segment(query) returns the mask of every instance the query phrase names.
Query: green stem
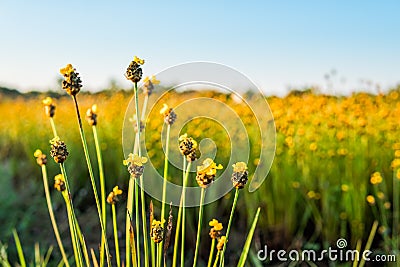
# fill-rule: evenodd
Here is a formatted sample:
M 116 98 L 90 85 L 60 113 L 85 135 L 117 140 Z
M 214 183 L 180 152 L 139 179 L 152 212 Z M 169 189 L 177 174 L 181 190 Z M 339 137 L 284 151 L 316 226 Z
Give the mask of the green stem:
M 180 229 L 182 214 L 182 198 L 181 196 L 178 212 L 176 228 L 174 246 L 173 257 L 173 261 L 172 266 L 175 267 L 176 267 L 177 261 L 177 254 L 178 248 L 179 242 L 178 244 L 179 238 Z
M 148 247 L 147 228 L 146 214 L 145 207 L 145 196 L 143 186 L 143 175 L 139 178 L 140 186 L 141 199 L 142 219 L 142 228 L 143 234 L 145 261 L 145 267 L 148 267 L 149 265 Z M 137 129 L 138 151 L 138 155 L 141 156 L 140 135 L 140 117 L 138 93 L 137 83 L 136 82 L 134 87 L 135 103 L 136 115 Z
M 224 255 L 227 245 L 228 240 L 229 242 L 229 235 L 232 222 L 235 209 L 236 206 L 239 193 L 239 189 L 237 187 L 236 189 L 234 199 L 231 211 L 230 216 L 226 233 L 226 241 L 223 247 L 222 254 L 221 252 L 220 259 L 220 265 L 218 266 L 222 267 L 224 260 Z
M 68 259 L 67 258 L 59 232 L 56 220 L 54 214 L 52 206 L 51 197 L 48 184 L 48 178 L 47 174 L 46 165 L 42 165 L 41 168 L 42 168 L 42 172 L 44 188 L 47 205 L 54 233 L 61 253 L 64 263 L 66 267 L 69 267 Z
M 163 182 L 162 197 L 162 202 L 161 217 L 162 227 L 164 227 L 165 212 L 166 192 L 167 180 L 168 176 L 169 158 L 169 141 L 171 124 L 168 124 L 167 129 L 166 142 L 165 151 L 164 170 Z M 161 266 L 162 250 L 161 248 L 157 253 L 159 253 L 158 258 L 158 265 Z M 162 249 L 163 242 L 162 240 L 161 245 Z
M 186 190 L 188 178 L 188 176 L 190 172 L 190 167 L 191 163 L 190 161 L 187 165 L 187 169 L 185 169 L 186 163 L 186 159 L 187 158 L 183 157 L 183 168 L 184 170 L 183 174 L 182 193 L 182 223 L 181 242 L 181 266 L 185 266 L 185 239 L 186 211 L 185 207 L 186 199 Z
M 67 206 L 68 215 L 69 216 L 71 216 L 72 224 L 72 228 L 70 224 L 70 230 L 73 231 L 73 237 L 71 232 L 71 238 L 74 237 L 73 241 L 74 240 L 76 244 L 77 245 L 73 247 L 77 249 L 77 253 L 80 257 L 81 260 L 81 250 L 80 246 L 77 246 L 78 244 L 78 231 L 79 227 L 77 219 L 75 214 L 73 205 L 71 192 L 68 180 L 68 178 L 64 164 L 65 163 L 60 163 L 60 168 L 62 175 L 64 178 L 66 189 L 64 192 L 62 192 L 64 198 Z M 80 230 L 79 232 L 79 236 L 82 237 L 80 233 Z M 84 249 L 86 249 L 86 245 L 84 245 Z M 70 209 L 69 211 L 68 209 L 69 207 Z
M 209 258 L 208 262 L 207 267 L 211 267 L 213 255 L 215 247 L 215 238 L 212 239 L 211 247 L 210 251 Z
M 152 263 L 152 267 L 156 267 L 156 257 L 155 253 L 156 255 L 155 243 L 153 242 L 151 242 L 151 255 Z
M 193 267 L 196 267 L 197 263 L 198 256 L 199 250 L 200 241 L 201 233 L 201 228 L 203 216 L 203 209 L 205 193 L 205 188 L 202 188 L 201 191 L 200 203 L 199 212 L 199 216 L 197 232 L 196 244 L 194 260 Z
M 106 215 L 106 204 L 105 185 L 105 181 L 103 165 L 101 149 L 100 146 L 97 132 L 97 128 L 94 124 L 92 127 L 97 156 L 99 172 L 100 185 L 101 199 L 101 204 L 102 218 L 105 230 L 106 228 L 107 230 L 106 222 L 107 224 Z M 100 258 L 100 266 L 104 266 L 104 240 L 103 238 L 101 243 Z
M 129 179 L 129 183 L 127 199 L 127 203 L 126 222 L 126 238 L 125 243 L 126 251 L 126 255 L 125 259 L 127 267 L 130 267 L 130 263 L 131 257 L 130 258 L 131 250 L 131 232 L 130 234 L 131 226 L 131 221 L 129 215 L 132 214 L 133 206 L 134 193 L 135 183 L 134 178 L 131 176 Z M 133 240 L 133 246 L 135 246 L 135 240 Z M 135 263 L 136 261 L 137 260 L 135 256 Z
M 138 259 L 138 266 L 141 266 L 141 260 L 140 241 L 140 231 L 139 206 L 139 191 L 138 184 L 135 180 L 135 218 L 136 222 L 137 244 L 138 251 L 137 255 Z
M 66 204 L 67 210 L 68 219 L 71 237 L 72 244 L 75 258 L 75 263 L 78 267 L 83 265 L 80 253 L 78 247 L 76 233 L 76 228 L 75 224 L 73 220 L 73 216 L 71 210 L 71 206 L 68 200 L 69 196 L 68 197 L 68 193 L 63 193 L 64 199 Z
M 54 120 L 51 116 L 50 118 L 50 122 L 52 129 L 54 137 L 57 137 L 58 136 L 57 133 L 55 125 Z
M 181 224 L 182 217 L 183 203 L 183 188 L 182 190 L 179 207 L 178 214 L 176 228 L 174 246 L 173 258 L 173 262 L 172 266 L 175 267 L 176 267 L 177 261 L 177 255 L 179 236 Z M 189 171 L 191 163 L 189 163 L 187 169 L 186 168 L 186 162 L 184 159 L 183 164 L 183 173 L 186 178 L 186 173 L 189 173 Z M 182 185 L 185 184 L 185 178 L 183 178 Z
M 21 267 L 26 267 L 26 263 L 25 258 L 18 234 L 16 230 L 14 228 L 13 230 L 13 234 L 17 250 L 18 255 L 20 262 Z
M 81 119 L 77 100 L 76 95 L 72 96 L 72 97 L 74 101 L 76 110 L 79 128 L 82 143 L 89 172 L 91 182 L 93 191 L 95 197 L 96 205 L 102 233 L 102 238 L 104 241 L 106 253 L 107 263 L 108 266 L 111 266 L 110 259 L 109 249 L 105 231 L 104 223 L 102 219 L 101 209 L 95 181 L 92 168 L 89 154 L 85 135 L 84 133 Z
M 113 226 L 114 232 L 115 250 L 116 256 L 117 266 L 120 267 L 120 261 L 119 244 L 118 239 L 117 222 L 117 218 L 116 213 L 115 204 L 112 204 L 112 208 Z
M 217 267 L 217 264 L 220 257 L 220 250 L 218 250 L 215 260 L 213 267 Z

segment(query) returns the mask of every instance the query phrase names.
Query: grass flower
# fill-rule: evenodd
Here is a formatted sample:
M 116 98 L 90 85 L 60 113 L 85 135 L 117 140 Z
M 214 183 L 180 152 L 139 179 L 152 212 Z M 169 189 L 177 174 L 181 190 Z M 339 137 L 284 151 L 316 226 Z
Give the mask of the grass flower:
M 222 250 L 223 250 L 225 244 L 227 240 L 226 236 L 222 236 L 218 239 L 217 250 L 221 251 Z
M 50 153 L 56 163 L 62 163 L 66 160 L 69 153 L 67 150 L 67 148 L 64 142 L 59 139 L 59 137 L 55 137 L 50 141 L 51 145 L 51 149 Z
M 118 196 L 122 194 L 122 190 L 120 190 L 118 186 L 115 186 L 112 192 L 110 192 L 107 198 L 107 202 L 112 206 L 113 229 L 114 229 L 114 239 L 116 252 L 116 256 L 117 266 L 120 267 L 121 264 L 120 261 L 118 236 L 117 223 L 117 217 L 116 213 L 115 204 L 119 201 Z
M 246 163 L 242 162 L 237 162 L 237 163 L 232 165 L 233 167 L 233 173 L 231 178 L 234 187 L 240 189 L 244 188 L 244 187 L 248 180 L 248 174 L 247 167 Z
M 134 130 L 137 134 L 138 128 L 137 126 L 138 124 L 136 120 L 136 116 L 131 117 L 133 118 L 129 118 L 129 121 L 133 123 L 134 129 Z M 141 119 L 140 122 L 140 132 L 142 132 L 145 127 L 145 125 L 143 121 Z
M 221 231 L 223 228 L 223 227 L 222 223 L 218 222 L 218 220 L 214 219 L 213 220 L 209 222 L 209 226 L 211 226 L 210 233 L 209 231 L 209 236 L 213 239 L 218 239 L 221 235 Z
M 47 97 L 41 102 L 43 103 L 46 116 L 50 118 L 54 117 L 55 113 L 56 106 L 55 106 L 51 97 Z
M 172 125 L 176 120 L 177 116 L 173 109 L 168 107 L 168 105 L 167 104 L 163 104 L 163 108 L 160 111 L 160 115 L 161 113 L 164 117 L 164 122 L 169 125 Z
M 130 153 L 127 159 L 123 161 L 124 166 L 128 166 L 128 170 L 129 172 L 133 177 L 138 178 L 143 174 L 144 168 L 143 163 L 144 165 L 147 161 L 147 158 L 145 157 L 141 157 L 136 154 L 134 154 Z
M 120 190 L 118 186 L 115 186 L 113 189 L 113 191 L 109 193 L 108 197 L 107 195 L 107 203 L 111 204 L 112 205 L 117 204 L 115 203 L 119 201 L 119 200 L 118 196 L 122 194 L 122 190 Z
M 62 192 L 64 192 L 66 190 L 66 186 L 64 176 L 61 174 L 59 174 L 54 177 L 55 184 L 54 182 L 54 187 L 57 191 Z
M 190 161 L 194 161 L 192 160 L 193 156 L 194 158 L 196 157 L 196 153 L 197 143 L 192 137 L 188 137 L 186 132 L 185 134 L 181 135 L 178 140 L 180 141 L 179 148 L 182 155 L 186 156 L 187 160 Z
M 154 89 L 154 85 L 158 85 L 160 83 L 159 79 L 158 81 L 154 75 L 150 78 L 148 76 L 144 78 L 143 83 L 143 91 L 146 96 L 150 96 L 152 93 Z
M 205 188 L 209 186 L 214 180 L 216 175 L 217 170 L 221 169 L 224 167 L 220 164 L 216 164 L 211 158 L 208 158 L 203 161 L 202 165 L 198 166 L 197 167 L 197 173 L 196 180 L 199 186 Z
M 142 65 L 144 64 L 144 60 L 139 58 L 135 56 L 133 61 L 131 62 L 126 71 L 125 76 L 126 78 L 134 83 L 138 83 L 141 80 L 143 73 L 141 66 Z
M 37 163 L 39 166 L 43 166 L 47 164 L 47 156 L 44 154 L 43 154 L 41 150 L 37 149 L 34 153 L 34 157 L 36 158 Z
M 64 80 L 62 82 L 62 89 L 66 90 L 66 91 L 69 95 L 74 96 L 78 94 L 79 93 L 82 86 L 82 82 L 79 76 L 79 73 L 75 72 L 76 70 L 71 64 L 67 64 L 67 66 L 61 69 L 60 68 L 60 73 L 64 76 Z
M 151 225 L 151 229 L 150 236 L 154 243 L 159 243 L 163 240 L 163 236 L 164 230 L 162 226 L 165 222 L 165 220 L 158 221 L 154 219 L 153 220 Z
M 93 104 L 92 107 L 87 110 L 86 115 L 86 119 L 90 126 L 96 126 L 97 124 L 97 105 Z

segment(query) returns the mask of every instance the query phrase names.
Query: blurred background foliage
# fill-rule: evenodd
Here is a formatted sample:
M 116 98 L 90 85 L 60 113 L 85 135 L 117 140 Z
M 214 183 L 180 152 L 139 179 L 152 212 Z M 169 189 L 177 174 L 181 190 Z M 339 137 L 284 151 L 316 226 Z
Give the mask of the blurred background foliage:
M 396 151 L 400 151 L 400 86 L 382 94 L 355 93 L 348 96 L 332 96 L 320 94 L 310 89 L 290 92 L 286 97 L 266 97 L 274 116 L 277 134 L 275 159 L 267 179 L 258 191 L 252 193 L 246 192 L 240 195 L 232 231 L 232 244 L 228 249 L 230 257 L 237 259 L 245 232 L 258 206 L 263 207 L 254 240 L 254 249 L 260 249 L 266 244 L 273 249 L 310 247 L 321 248 L 335 243 L 338 238 L 345 237 L 353 248 L 359 239 L 365 242 L 374 220 L 378 220 L 380 226 L 373 247 L 386 252 L 394 248 L 391 242 L 393 230 L 393 216 L 397 211 L 393 210 L 393 185 L 398 186 L 399 176 L 397 170 L 400 165 L 395 159 Z M 52 92 L 23 94 L 2 88 L 0 92 L 0 188 L 0 242 L 9 246 L 9 257 L 16 259 L 12 236 L 12 228 L 17 229 L 27 254 L 32 253 L 35 242 L 39 242 L 44 251 L 51 245 L 56 245 L 46 207 L 40 168 L 36 164 L 33 152 L 38 148 L 49 156 L 49 144 L 52 134 L 49 122 L 44 113 L 41 101 L 47 96 L 55 97 L 56 109 L 55 121 L 59 135 L 66 142 L 70 155 L 66 162 L 78 220 L 82 221 L 83 231 L 90 246 L 96 248 L 100 239 L 92 195 L 72 102 L 68 96 Z M 123 165 L 122 134 L 125 111 L 133 94 L 129 91 L 114 89 L 95 93 L 80 93 L 78 99 L 82 114 L 95 103 L 98 107 L 98 131 L 104 159 L 107 192 L 117 183 L 124 191 L 128 186 L 128 172 Z M 227 136 L 223 129 L 212 121 L 202 121 L 194 119 L 181 129 L 197 140 L 211 137 L 218 147 L 217 162 L 228 163 L 229 147 L 225 147 Z M 172 91 L 165 101 L 172 107 L 185 99 L 202 96 L 217 99 L 229 104 L 241 118 L 249 134 L 256 134 L 257 130 L 252 122 L 251 110 L 235 103 L 235 99 L 231 95 L 210 91 L 196 91 L 181 93 Z M 160 135 L 163 125 L 163 116 L 153 116 L 146 123 L 146 146 L 152 163 L 161 174 L 164 160 Z M 227 223 L 233 195 L 230 193 L 218 201 L 208 205 L 205 210 L 205 222 L 214 218 Z M 62 236 L 68 237 L 68 227 L 61 196 L 52 190 L 54 207 Z M 194 246 L 195 239 L 196 209 L 188 209 L 187 246 Z M 250 172 L 260 163 L 258 142 L 251 144 Z M 52 188 L 52 177 L 58 173 L 58 167 L 50 157 L 48 166 L 49 182 Z M 93 161 L 95 152 L 90 126 L 84 124 Z M 170 177 L 178 184 L 181 178 L 180 171 L 171 167 Z M 126 195 L 119 205 L 122 225 Z M 209 242 L 203 241 L 201 253 L 208 254 Z M 378 172 L 382 180 L 371 180 L 371 174 Z M 163 103 L 152 103 L 156 113 Z M 208 232 L 204 231 L 202 240 L 207 240 Z M 156 99 L 160 96 L 156 93 L 149 98 Z M 171 149 L 178 149 L 174 142 Z M 111 239 L 111 227 L 108 232 Z M 55 248 L 54 257 L 58 255 Z

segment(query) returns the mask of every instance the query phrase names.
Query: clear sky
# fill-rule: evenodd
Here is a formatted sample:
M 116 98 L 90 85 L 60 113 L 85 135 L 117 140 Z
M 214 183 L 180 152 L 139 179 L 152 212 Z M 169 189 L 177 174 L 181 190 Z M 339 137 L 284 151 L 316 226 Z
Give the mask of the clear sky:
M 25 91 L 32 89 L 41 90 L 55 88 L 59 68 L 71 62 L 81 74 L 85 90 L 98 90 L 106 87 L 113 77 L 122 86 L 127 87 L 128 83 L 124 80 L 123 73 L 135 54 L 146 60 L 145 74 L 152 75 L 172 65 L 190 61 L 211 61 L 228 65 L 246 74 L 266 93 L 286 93 L 289 87 L 302 87 L 310 85 L 319 85 L 326 91 L 346 92 L 367 88 L 366 81 L 380 84 L 384 90 L 400 82 L 400 1 L 323 1 L 319 0 L 289 1 L 82 1 L 12 1 L 2 0 L 0 4 L 0 85 L 13 87 Z M 334 83 L 330 90 L 324 75 L 335 69 Z

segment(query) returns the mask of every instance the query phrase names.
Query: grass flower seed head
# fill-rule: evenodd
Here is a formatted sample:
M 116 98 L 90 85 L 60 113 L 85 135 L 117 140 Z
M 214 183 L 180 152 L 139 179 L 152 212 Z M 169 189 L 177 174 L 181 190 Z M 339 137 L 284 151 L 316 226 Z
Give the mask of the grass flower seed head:
M 59 174 L 54 177 L 55 182 L 54 184 L 54 188 L 59 191 L 62 192 L 66 190 L 65 180 L 63 175 L 61 174 Z
M 55 113 L 56 106 L 55 106 L 51 97 L 47 97 L 41 102 L 43 103 L 46 116 L 51 118 L 54 117 Z
M 190 162 L 196 160 L 196 153 L 197 143 L 193 138 L 189 137 L 188 138 L 186 133 L 182 135 L 181 135 L 178 140 L 180 141 L 179 148 L 182 155 L 186 156 L 186 159 Z
M 123 161 L 124 166 L 128 166 L 128 170 L 130 174 L 136 178 L 138 178 L 143 174 L 144 168 L 143 163 L 144 165 L 147 161 L 147 158 L 145 157 L 141 157 L 136 154 L 134 154 L 130 153 L 127 159 Z
M 158 85 L 160 83 L 159 79 L 158 81 L 154 75 L 150 78 L 148 76 L 144 78 L 143 83 L 143 91 L 145 95 L 150 96 L 152 93 L 154 89 L 154 85 Z
M 109 193 L 108 197 L 107 198 L 107 202 L 112 205 L 119 201 L 118 196 L 122 194 L 122 190 L 120 190 L 118 186 L 115 186 L 113 189 L 113 191 Z
M 197 166 L 197 173 L 196 180 L 199 186 L 205 188 L 214 181 L 216 175 L 216 171 L 223 168 L 224 167 L 220 164 L 217 165 L 211 158 L 206 158 L 200 166 Z
M 218 220 L 214 219 L 210 221 L 209 224 L 211 227 L 209 234 L 212 239 L 218 239 L 221 235 L 221 231 L 223 228 L 222 223 L 218 222 Z
M 133 61 L 130 64 L 127 69 L 125 74 L 126 78 L 134 83 L 136 83 L 140 81 L 142 77 L 143 72 L 141 66 L 142 65 L 144 64 L 144 60 L 139 58 L 135 56 Z
M 60 68 L 60 73 L 64 76 L 64 80 L 62 82 L 62 87 L 69 95 L 74 96 L 79 93 L 82 86 L 82 82 L 79 76 L 79 72 L 78 74 L 71 64 L 67 64 L 67 66 L 61 69 Z
M 248 176 L 247 165 L 245 162 L 237 162 L 237 163 L 232 165 L 233 167 L 233 173 L 231 179 L 234 187 L 240 189 L 244 188 L 248 180 Z
M 136 132 L 138 131 L 137 128 L 136 116 L 131 117 L 133 118 L 129 118 L 129 121 L 133 123 L 135 133 Z M 140 132 L 142 132 L 144 130 L 145 126 L 144 122 L 141 119 L 140 124 Z
M 153 219 L 151 227 L 150 236 L 154 243 L 159 243 L 163 240 L 164 230 L 162 226 L 165 222 L 165 219 L 162 219 L 162 221 L 158 221 L 154 219 Z
M 44 154 L 43 154 L 41 150 L 37 149 L 34 153 L 34 158 L 35 156 L 38 165 L 41 166 L 46 165 L 47 163 L 47 156 Z
M 69 153 L 67 150 L 67 148 L 64 142 L 59 139 L 59 137 L 55 137 L 50 141 L 51 145 L 51 149 L 50 153 L 56 163 L 62 163 L 66 160 Z
M 218 251 L 222 251 L 225 243 L 226 243 L 227 239 L 226 241 L 226 236 L 221 236 L 218 240 L 217 247 Z
M 172 125 L 176 120 L 177 116 L 173 109 L 168 107 L 168 105 L 167 104 L 163 104 L 163 108 L 160 111 L 160 115 L 161 113 L 164 117 L 164 122 L 167 124 Z
M 97 105 L 93 105 L 92 107 L 87 110 L 86 115 L 86 119 L 90 126 L 94 126 L 97 125 Z

